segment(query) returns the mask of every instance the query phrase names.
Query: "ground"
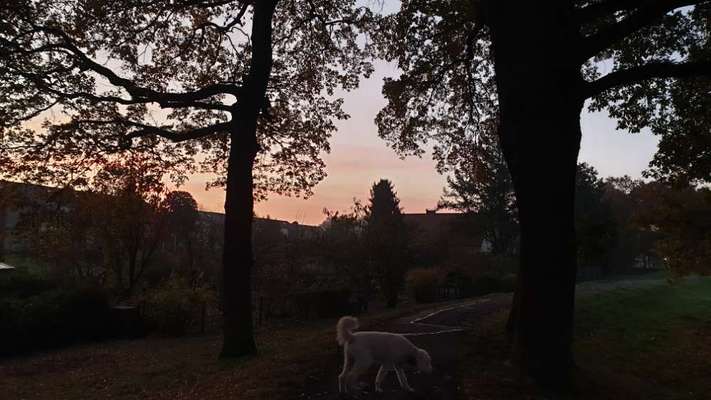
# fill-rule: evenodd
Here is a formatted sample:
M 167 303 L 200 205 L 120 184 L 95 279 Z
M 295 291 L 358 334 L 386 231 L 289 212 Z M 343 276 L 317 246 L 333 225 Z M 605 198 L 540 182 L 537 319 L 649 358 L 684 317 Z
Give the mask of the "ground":
M 341 367 L 342 355 L 335 343 L 334 320 L 269 327 L 259 332 L 260 355 L 254 358 L 225 362 L 217 361 L 221 341 L 217 335 L 174 339 L 156 338 L 95 344 L 0 361 L 0 391 L 2 399 L 84 399 L 88 398 L 141 399 L 346 399 L 336 393 L 336 377 Z M 703 399 L 711 390 L 707 377 L 711 362 L 711 279 L 695 279 L 670 286 L 659 280 L 615 282 L 587 284 L 579 286 L 576 350 L 582 399 Z M 374 370 L 362 380 L 358 399 L 537 399 L 534 389 L 516 380 L 507 359 L 509 347 L 502 328 L 510 298 L 506 293 L 461 302 L 418 306 L 362 318 L 364 328 L 389 330 L 408 334 L 412 341 L 431 352 L 435 371 L 431 375 L 408 373 L 416 393 L 401 392 L 393 375 L 384 384 L 385 394 L 372 393 Z

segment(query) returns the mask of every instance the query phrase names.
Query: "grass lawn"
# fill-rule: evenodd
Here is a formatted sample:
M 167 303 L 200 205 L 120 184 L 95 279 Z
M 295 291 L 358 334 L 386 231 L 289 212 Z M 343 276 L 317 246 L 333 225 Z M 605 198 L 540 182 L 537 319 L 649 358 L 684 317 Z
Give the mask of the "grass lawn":
M 241 400 L 262 399 L 295 399 L 310 381 L 322 382 L 333 370 L 340 367 L 340 352 L 335 341 L 335 319 L 299 323 L 293 322 L 260 330 L 256 336 L 260 352 L 258 356 L 240 360 L 218 361 L 221 343 L 220 335 L 179 338 L 152 338 L 130 341 L 115 341 L 77 346 L 66 349 L 0 361 L 0 399 L 171 399 L 237 399 Z M 399 316 L 414 313 L 436 305 L 407 305 L 397 310 L 381 312 L 361 319 L 363 325 L 372 328 Z
M 580 296 L 577 303 L 575 355 L 579 367 L 577 399 L 711 399 L 711 278 L 693 278 L 671 285 L 655 285 L 632 289 L 619 289 Z M 509 354 L 509 346 L 502 332 L 506 314 L 500 312 L 481 330 L 470 336 L 470 351 L 465 362 L 462 398 L 483 399 L 529 399 L 533 390 L 529 387 L 522 388 L 512 377 L 515 373 L 500 354 Z
M 630 398 L 659 399 L 711 399 L 711 278 L 693 278 L 674 284 L 641 289 L 628 290 L 622 289 L 606 294 L 597 294 L 580 300 L 577 309 L 577 340 L 575 348 L 579 365 L 590 373 L 591 378 L 605 382 L 613 388 L 617 388 Z

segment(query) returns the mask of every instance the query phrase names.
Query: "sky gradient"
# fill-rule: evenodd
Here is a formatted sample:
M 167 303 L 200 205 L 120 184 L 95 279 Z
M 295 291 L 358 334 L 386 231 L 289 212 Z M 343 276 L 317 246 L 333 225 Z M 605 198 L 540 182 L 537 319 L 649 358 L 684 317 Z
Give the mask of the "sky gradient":
M 254 205 L 258 216 L 316 225 L 324 220 L 323 210 L 347 210 L 356 198 L 367 201 L 370 186 L 381 177 L 392 181 L 399 196 L 404 211 L 410 213 L 424 212 L 426 208 L 435 208 L 447 179 L 435 172 L 435 163 L 428 155 L 422 158 L 410 157 L 402 161 L 377 134 L 374 117 L 385 104 L 381 91 L 383 76 L 397 76 L 397 69 L 392 65 L 380 61 L 370 79 L 362 81 L 359 89 L 344 95 L 344 109 L 351 115 L 351 119 L 337 123 L 338 130 L 331 139 L 331 153 L 324 155 L 328 176 L 314 190 L 314 195 L 308 199 L 303 199 L 272 195 L 268 200 Z M 658 139 L 646 131 L 636 134 L 616 130 L 616 123 L 605 114 L 584 112 L 581 119 L 583 134 L 580 159 L 593 165 L 603 177 L 627 174 L 637 178 L 646 167 L 657 149 Z M 183 189 L 191 192 L 202 209 L 212 211 L 223 212 L 224 192 L 221 188 L 204 191 L 207 176 L 193 176 Z

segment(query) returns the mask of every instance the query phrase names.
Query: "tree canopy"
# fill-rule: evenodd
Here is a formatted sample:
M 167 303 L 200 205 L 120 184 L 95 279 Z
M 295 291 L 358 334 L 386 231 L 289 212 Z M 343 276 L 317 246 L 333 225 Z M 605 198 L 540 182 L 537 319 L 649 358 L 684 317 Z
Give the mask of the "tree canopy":
M 661 138 L 659 149 L 652 162 L 649 174 L 655 177 L 682 177 L 697 182 L 707 182 L 711 174 L 709 148 L 711 121 L 708 117 L 711 62 L 711 4 L 707 1 L 577 1 L 569 2 L 567 14 L 560 17 L 571 21 L 576 31 L 571 34 L 577 43 L 576 54 L 550 55 L 552 63 L 559 56 L 570 56 L 579 66 L 584 80 L 580 89 L 582 98 L 591 98 L 588 109 L 608 112 L 618 123 L 619 128 L 635 132 L 648 127 Z M 383 19 L 378 44 L 382 56 L 396 63 L 403 72 L 399 77 L 385 79 L 383 92 L 388 102 L 376 119 L 380 135 L 402 155 L 423 155 L 425 143 L 432 143 L 439 168 L 446 172 L 446 165 L 460 154 L 463 142 L 471 142 L 473 137 L 485 134 L 490 119 L 496 119 L 500 99 L 497 90 L 491 39 L 492 5 L 490 1 L 408 0 L 402 2 L 400 11 Z
M 481 227 L 484 238 L 491 242 L 493 254 L 504 254 L 513 252 L 513 245 L 516 235 L 516 207 L 512 181 L 502 152 L 498 142 L 497 125 L 492 119 L 490 126 L 471 142 L 457 144 L 446 161 L 447 164 L 454 164 L 451 168 L 451 175 L 447 177 L 447 186 L 438 207 L 457 210 L 477 217 L 470 222 Z M 458 147 L 467 144 L 463 149 Z
M 141 152 L 154 156 L 178 183 L 192 172 L 217 173 L 214 185 L 224 184 L 231 120 L 242 100 L 250 65 L 253 9 L 250 1 L 49 1 L 12 0 L 0 8 L 0 89 L 5 95 L 0 101 L 0 163 L 4 176 L 42 182 L 76 184 L 96 166 L 122 151 Z M 334 121 L 348 117 L 335 93 L 338 88 L 349 89 L 356 87 L 360 76 L 368 75 L 372 69 L 359 34 L 371 19 L 371 12 L 352 1 L 320 1 L 279 0 L 274 19 L 272 71 L 265 98 L 257 106 L 261 115 L 258 130 L 259 151 L 255 176 L 258 197 L 270 191 L 288 194 L 309 194 L 311 187 L 326 176 L 320 154 L 329 150 L 328 139 L 335 129 Z

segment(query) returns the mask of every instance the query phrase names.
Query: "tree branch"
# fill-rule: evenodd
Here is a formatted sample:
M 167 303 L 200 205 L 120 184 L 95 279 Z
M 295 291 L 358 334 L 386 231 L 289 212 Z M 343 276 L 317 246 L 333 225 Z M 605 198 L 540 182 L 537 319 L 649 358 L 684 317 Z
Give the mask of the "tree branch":
M 119 140 L 126 143 L 130 143 L 131 139 L 148 136 L 159 136 L 176 143 L 205 137 L 217 133 L 229 131 L 231 122 L 223 122 L 217 123 L 203 127 L 195 128 L 182 131 L 173 131 L 167 128 L 144 124 L 139 122 L 116 118 L 116 119 L 103 120 L 83 119 L 70 121 L 65 125 L 71 127 L 79 127 L 82 125 L 109 125 L 126 126 L 136 128 L 135 130 L 131 131 L 126 134 L 119 137 Z
M 616 71 L 608 74 L 596 80 L 586 84 L 584 91 L 585 98 L 593 97 L 605 91 L 621 85 L 628 85 L 655 78 L 684 78 L 696 76 L 711 76 L 711 61 L 681 63 L 667 62 L 650 63 L 642 66 Z
M 172 103 L 189 102 L 193 102 L 221 94 L 231 94 L 235 96 L 239 96 L 240 88 L 234 84 L 220 83 L 206 86 L 193 92 L 162 92 L 151 89 L 138 86 L 134 81 L 119 76 L 109 68 L 94 61 L 76 46 L 66 34 L 66 33 L 59 29 L 45 27 L 40 29 L 49 33 L 57 35 L 64 40 L 60 43 L 56 44 L 56 47 L 68 50 L 84 68 L 88 69 L 104 77 L 112 84 L 126 90 L 132 97 L 150 101 L 168 107 L 173 107 Z
M 579 9 L 574 12 L 575 17 L 579 24 L 589 23 L 603 17 L 609 16 L 619 11 L 626 10 L 631 10 L 638 7 L 649 0 L 608 0 L 594 3 Z
M 230 128 L 231 122 L 228 121 L 211 125 L 205 127 L 197 128 L 180 132 L 170 131 L 170 130 L 154 126 L 131 122 L 130 125 L 137 127 L 139 129 L 128 134 L 125 138 L 127 140 L 131 140 L 134 138 L 151 135 L 159 136 L 174 142 L 181 142 L 189 140 L 197 139 L 221 132 L 228 132 Z
M 53 95 L 58 99 L 84 99 L 93 103 L 108 102 L 125 105 L 144 104 L 154 102 L 153 98 L 148 98 L 142 97 L 126 99 L 119 96 L 105 94 L 99 95 L 88 92 L 66 92 L 56 89 L 45 81 L 44 77 L 37 74 L 24 73 L 20 72 L 19 74 L 38 87 L 37 88 Z M 230 106 L 220 103 L 212 103 L 200 101 L 184 101 L 180 102 L 166 102 L 158 103 L 161 108 L 193 108 L 216 111 L 231 112 L 232 108 Z
M 645 1 L 638 1 L 641 6 L 632 14 L 623 20 L 584 39 L 579 58 L 583 62 L 599 53 L 628 36 L 643 28 L 652 24 L 663 17 L 667 13 L 681 7 L 699 4 L 707 2 L 709 0 L 649 0 Z M 630 4 L 637 1 L 631 0 Z

